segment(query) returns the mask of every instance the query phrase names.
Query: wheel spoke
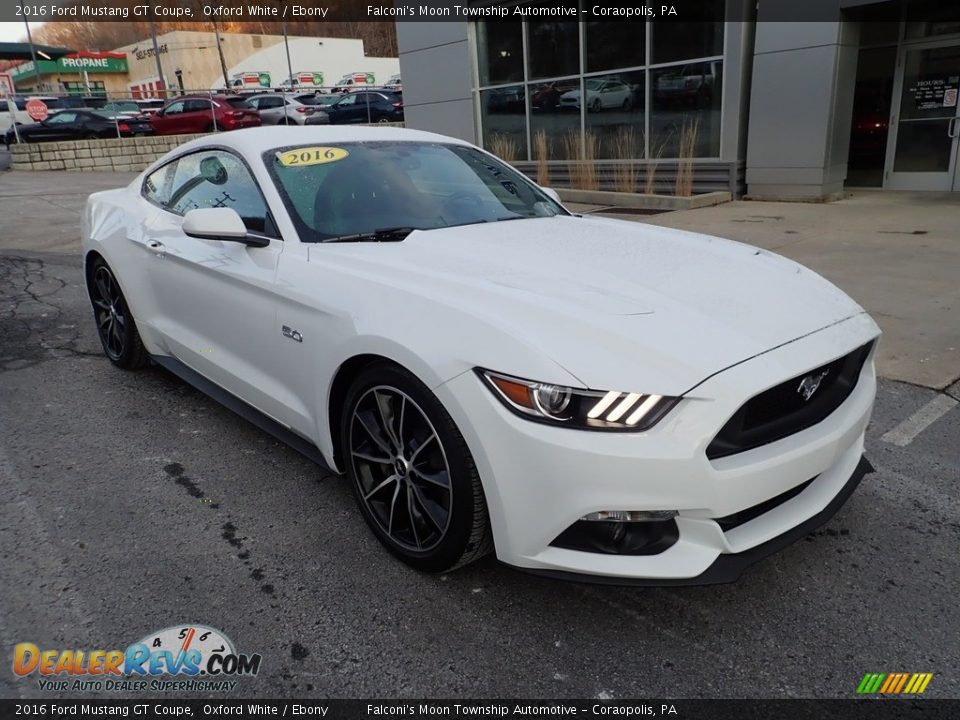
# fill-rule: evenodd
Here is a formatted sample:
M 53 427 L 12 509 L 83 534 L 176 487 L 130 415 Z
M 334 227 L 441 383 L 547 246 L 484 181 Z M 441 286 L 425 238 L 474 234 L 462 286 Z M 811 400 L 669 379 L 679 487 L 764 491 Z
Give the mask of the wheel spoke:
M 426 517 L 437 530 L 438 532 L 443 533 L 443 526 L 434 516 L 430 509 L 428 502 L 416 485 L 411 483 L 411 487 L 413 491 L 414 498 L 419 505 L 422 511 L 422 515 Z
M 109 313 L 110 308 L 110 304 L 105 300 L 99 299 L 101 300 L 94 300 L 94 305 L 104 311 Z
M 399 480 L 399 478 L 396 474 L 392 474 L 380 483 L 372 490 L 364 496 L 364 501 L 368 500 L 374 495 L 386 487 L 392 482 Z
M 384 431 L 397 452 L 402 452 L 402 448 L 392 423 L 393 417 L 393 413 L 389 406 L 389 398 L 384 394 L 374 390 L 374 399 L 378 408 Z
M 109 289 L 108 280 L 109 275 L 105 271 L 97 274 L 95 282 L 101 298 L 109 304 L 111 297 Z
M 407 505 L 408 515 L 413 536 L 418 549 L 422 547 L 416 527 L 416 521 L 414 516 L 413 503 L 413 495 L 408 484 L 407 489 Z
M 389 512 L 387 533 L 391 536 L 393 535 L 392 529 L 396 503 L 400 490 L 400 483 L 398 482 L 395 487 L 394 493 L 391 502 Z
M 414 452 L 409 461 L 412 466 L 416 461 L 420 453 L 430 442 L 438 439 L 435 433 L 431 433 L 431 435 L 421 444 L 417 448 Z
M 112 316 L 108 313 L 103 315 L 103 316 L 98 322 L 98 326 L 102 331 L 105 326 L 112 321 Z
M 369 427 L 364 419 L 359 412 L 355 412 L 355 418 L 364 429 L 368 435 L 382 451 L 389 455 L 393 454 L 388 445 L 383 442 L 379 436 L 379 433 Z
M 376 464 L 392 465 L 393 460 L 389 457 L 381 457 L 366 453 L 357 451 L 351 451 L 353 456 Z
M 449 490 L 449 475 L 446 469 L 436 473 L 426 473 L 414 467 L 411 467 L 411 472 L 417 477 L 426 482 L 441 488 Z

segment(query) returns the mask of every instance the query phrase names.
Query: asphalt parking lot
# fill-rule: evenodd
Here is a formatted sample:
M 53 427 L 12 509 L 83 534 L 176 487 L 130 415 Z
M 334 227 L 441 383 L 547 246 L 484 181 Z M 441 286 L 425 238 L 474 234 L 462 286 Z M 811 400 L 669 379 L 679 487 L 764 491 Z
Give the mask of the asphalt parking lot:
M 417 573 L 390 558 L 367 531 L 344 481 L 324 475 L 310 462 L 158 368 L 129 374 L 113 368 L 101 353 L 84 293 L 77 253 L 0 250 L 0 630 L 5 654 L 19 641 L 54 648 L 120 648 L 151 631 L 188 621 L 221 628 L 242 651 L 263 654 L 261 675 L 241 681 L 231 696 L 404 697 L 851 697 L 865 672 L 934 672 L 927 697 L 960 697 L 959 603 L 960 479 L 960 386 L 940 391 L 882 379 L 866 451 L 876 469 L 828 525 L 748 571 L 737 584 L 702 588 L 644 589 L 566 584 L 513 571 L 490 559 L 440 578 Z M 14 679 L 8 661 L 0 675 L 0 697 L 43 697 L 35 682 Z M 51 233 L 69 232 L 51 219 Z

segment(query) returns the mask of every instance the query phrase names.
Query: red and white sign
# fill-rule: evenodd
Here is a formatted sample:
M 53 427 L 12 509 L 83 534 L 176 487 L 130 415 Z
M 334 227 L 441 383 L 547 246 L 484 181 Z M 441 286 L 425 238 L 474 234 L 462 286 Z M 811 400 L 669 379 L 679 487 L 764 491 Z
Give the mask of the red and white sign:
M 49 109 L 45 103 L 42 100 L 34 98 L 29 100 L 26 104 L 25 108 L 29 116 L 36 122 L 41 122 L 47 118 L 49 114 Z

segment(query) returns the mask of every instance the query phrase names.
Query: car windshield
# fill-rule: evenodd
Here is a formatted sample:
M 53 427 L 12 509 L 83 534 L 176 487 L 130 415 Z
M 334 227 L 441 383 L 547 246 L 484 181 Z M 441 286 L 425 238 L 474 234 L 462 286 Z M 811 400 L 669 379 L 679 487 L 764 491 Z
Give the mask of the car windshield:
M 391 228 L 432 229 L 481 223 L 567 214 L 565 210 L 519 172 L 475 147 L 439 143 L 387 141 L 282 148 L 264 153 L 264 159 L 303 241 L 316 242 Z
M 104 105 L 102 109 L 105 111 L 126 112 L 139 112 L 139 107 L 135 102 L 129 101 L 122 101 L 118 102 L 111 102 Z
M 230 105 L 235 108 L 248 109 L 252 109 L 253 106 L 248 103 L 246 99 L 239 97 L 229 97 L 224 100 Z

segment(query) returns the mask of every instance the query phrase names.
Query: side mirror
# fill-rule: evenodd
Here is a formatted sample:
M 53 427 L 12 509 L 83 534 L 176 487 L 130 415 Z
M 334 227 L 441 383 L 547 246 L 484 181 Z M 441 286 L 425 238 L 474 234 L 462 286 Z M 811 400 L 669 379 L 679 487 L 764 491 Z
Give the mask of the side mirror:
M 542 192 L 556 202 L 562 205 L 562 201 L 557 191 L 551 188 L 541 187 Z
M 218 240 L 228 242 L 238 242 L 249 246 L 262 247 L 269 245 L 269 239 L 264 237 L 250 234 L 238 213 L 233 208 L 198 208 L 190 211 L 185 215 L 181 230 L 188 236 L 201 239 Z

